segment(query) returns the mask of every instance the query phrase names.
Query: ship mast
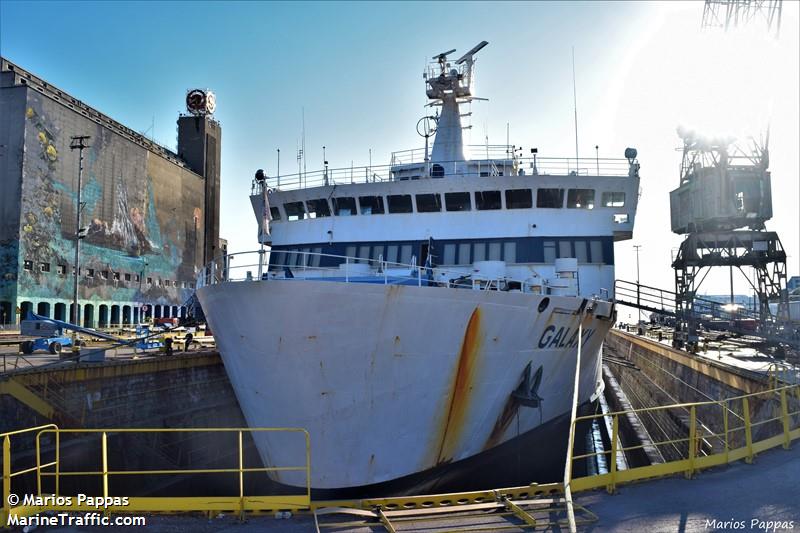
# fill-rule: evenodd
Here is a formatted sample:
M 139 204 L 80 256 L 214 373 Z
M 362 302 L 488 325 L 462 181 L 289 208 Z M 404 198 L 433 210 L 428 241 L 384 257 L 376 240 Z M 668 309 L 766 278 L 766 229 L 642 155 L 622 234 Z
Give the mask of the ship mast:
M 436 128 L 436 132 L 430 160 L 434 165 L 432 173 L 436 177 L 443 177 L 445 173 L 453 173 L 454 165 L 438 165 L 438 171 L 436 162 L 456 162 L 465 160 L 461 120 L 459 104 L 468 102 L 476 98 L 472 95 L 474 56 L 477 52 L 487 45 L 488 41 L 482 41 L 452 64 L 447 61 L 447 55 L 454 53 L 455 49 L 433 56 L 435 61 L 424 75 L 426 82 L 426 94 L 431 101 L 428 105 L 437 105 L 442 107 Z

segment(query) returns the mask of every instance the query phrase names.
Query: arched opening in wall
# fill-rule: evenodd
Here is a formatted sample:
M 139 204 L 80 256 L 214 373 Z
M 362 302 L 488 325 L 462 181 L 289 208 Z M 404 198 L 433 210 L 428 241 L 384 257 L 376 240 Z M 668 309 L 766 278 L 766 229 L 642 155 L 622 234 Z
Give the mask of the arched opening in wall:
M 56 303 L 54 307 L 54 320 L 66 321 L 67 317 L 66 316 L 66 305 L 63 303 Z
M 120 318 L 120 305 L 112 305 L 111 310 L 111 326 L 113 327 L 119 325 L 121 321 Z
M 123 324 L 128 325 L 131 323 L 131 306 L 127 305 L 125 305 L 122 309 L 122 320 Z
M 0 304 L 0 324 L 9 324 L 13 320 L 12 305 L 11 301 L 2 301 Z
M 80 317 L 81 308 L 80 303 L 77 307 L 77 313 L 75 310 L 75 304 L 70 304 L 69 309 L 69 315 L 68 319 L 71 324 L 80 325 L 81 322 Z
M 181 306 L 180 309 L 180 318 L 182 319 L 186 319 L 187 313 L 186 307 L 185 306 Z
M 83 319 L 83 326 L 89 328 L 94 327 L 94 304 L 87 304 L 84 306 Z
M 154 308 L 154 318 L 161 318 L 162 316 L 162 306 L 160 305 L 155 305 Z
M 134 307 L 133 310 L 133 324 L 138 325 L 140 322 L 140 311 L 138 307 Z
M 178 306 L 173 306 L 172 309 L 172 317 L 178 317 L 179 315 L 179 313 Z
M 101 304 L 99 307 L 99 314 L 98 327 L 103 328 L 108 327 L 108 306 L 105 304 Z
M 32 302 L 28 301 L 23 301 L 20 305 L 20 311 L 21 309 L 20 317 L 20 321 L 25 320 L 30 313 L 33 312 L 33 306 Z
M 152 317 L 153 311 L 153 305 L 145 304 L 142 308 L 140 317 L 142 322 L 143 322 Z
M 36 314 L 42 316 L 50 318 L 50 304 L 47 302 L 41 302 L 37 304 L 37 309 Z

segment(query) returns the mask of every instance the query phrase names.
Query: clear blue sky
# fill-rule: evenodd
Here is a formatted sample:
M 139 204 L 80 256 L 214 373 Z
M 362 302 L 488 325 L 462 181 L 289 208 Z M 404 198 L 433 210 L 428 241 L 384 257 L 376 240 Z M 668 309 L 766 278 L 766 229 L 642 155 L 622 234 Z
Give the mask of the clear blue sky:
M 780 42 L 743 42 L 720 32 L 700 32 L 702 2 L 657 4 L 640 2 L 408 3 L 20 2 L 0 1 L 0 54 L 136 130 L 146 131 L 167 147 L 175 148 L 176 122 L 187 88 L 207 87 L 217 92 L 217 116 L 223 127 L 222 234 L 236 251 L 256 248 L 257 224 L 247 205 L 250 180 L 257 167 L 274 173 L 276 148 L 282 151 L 282 169 L 296 168 L 295 149 L 300 134 L 301 108 L 305 108 L 308 170 L 321 166 L 323 144 L 333 167 L 366 164 L 371 147 L 375 164 L 388 162 L 391 151 L 421 146 L 414 124 L 426 111 L 421 73 L 429 56 L 454 47 L 462 53 L 484 38 L 491 44 L 478 54 L 477 93 L 491 101 L 472 104 L 472 143 L 505 142 L 506 123 L 510 123 L 512 144 L 538 147 L 543 156 L 573 156 L 574 150 L 570 53 L 576 47 L 580 151 L 589 156 L 599 143 L 601 156 L 620 157 L 626 145 L 638 147 L 642 166 L 642 199 L 634 242 L 644 244 L 643 282 L 671 287 L 670 252 L 681 240 L 668 232 L 668 191 L 677 186 L 680 142 L 674 130 L 680 124 L 737 135 L 758 135 L 757 128 L 771 120 L 773 181 L 776 217 L 769 227 L 778 230 L 790 255 L 790 273 L 800 273 L 798 195 L 798 28 L 797 3 L 786 1 Z M 631 279 L 636 275 L 630 241 L 617 245 L 619 277 Z

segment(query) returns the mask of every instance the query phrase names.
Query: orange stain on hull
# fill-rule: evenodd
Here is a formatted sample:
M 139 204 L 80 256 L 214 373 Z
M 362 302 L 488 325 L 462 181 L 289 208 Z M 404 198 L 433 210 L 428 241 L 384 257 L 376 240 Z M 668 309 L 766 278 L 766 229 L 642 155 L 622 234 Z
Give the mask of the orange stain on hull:
M 471 316 L 464 334 L 460 351 L 458 362 L 452 383 L 449 398 L 450 399 L 441 431 L 441 437 L 436 458 L 436 464 L 448 462 L 452 460 L 462 436 L 468 413 L 477 368 L 477 358 L 481 345 L 481 338 L 480 331 L 481 315 L 480 308 L 476 307 Z

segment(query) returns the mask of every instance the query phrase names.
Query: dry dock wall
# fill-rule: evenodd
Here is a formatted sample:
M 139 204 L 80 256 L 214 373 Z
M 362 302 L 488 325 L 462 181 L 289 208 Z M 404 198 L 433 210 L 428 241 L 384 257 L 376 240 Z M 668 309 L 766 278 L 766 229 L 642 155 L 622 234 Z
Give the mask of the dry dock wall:
M 768 377 L 701 357 L 695 356 L 643 337 L 613 329 L 606 339 L 604 348 L 607 366 L 618 382 L 633 408 L 640 409 L 682 403 L 716 401 L 771 389 Z M 640 413 L 641 420 L 654 442 L 687 438 L 690 412 L 686 407 Z M 724 431 L 723 408 L 717 404 L 697 406 L 698 431 L 702 434 L 720 433 Z M 751 421 L 755 423 L 777 416 L 780 412 L 780 396 L 773 394 L 750 398 Z M 687 455 L 686 442 L 658 447 L 665 460 L 684 459 Z M 737 400 L 729 403 L 729 428 L 742 427 L 743 401 Z M 776 434 L 778 421 L 753 426 L 753 440 L 759 440 L 761 435 Z M 707 451 L 720 451 L 724 446 L 724 440 L 709 438 L 702 442 Z M 730 432 L 730 448 L 744 445 L 744 429 Z M 790 411 L 798 408 L 798 398 L 789 398 Z
M 176 428 L 247 427 L 220 358 L 217 353 L 198 353 L 92 365 L 88 364 L 15 373 L 9 378 L 0 378 L 0 433 L 54 422 L 61 428 Z M 133 433 L 109 436 L 109 451 L 112 456 L 111 464 L 128 469 L 229 468 L 238 466 L 238 435 L 234 433 Z M 98 465 L 100 454 L 100 435 L 77 435 L 71 442 L 62 436 L 62 460 L 78 465 L 92 467 Z M 33 458 L 34 443 L 21 441 L 14 445 L 14 457 L 23 461 Z M 261 466 L 251 440 L 245 434 L 245 456 L 251 465 Z M 167 487 L 176 479 L 157 480 L 151 475 L 148 486 Z M 207 484 L 227 491 L 229 479 Z

